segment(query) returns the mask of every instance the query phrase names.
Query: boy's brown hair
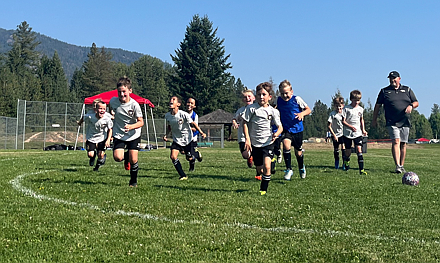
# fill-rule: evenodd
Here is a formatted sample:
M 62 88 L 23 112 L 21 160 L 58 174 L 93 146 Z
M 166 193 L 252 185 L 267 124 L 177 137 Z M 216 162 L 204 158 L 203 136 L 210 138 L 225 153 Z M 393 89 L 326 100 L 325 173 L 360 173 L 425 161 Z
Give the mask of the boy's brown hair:
M 358 90 L 354 90 L 350 92 L 350 100 L 361 100 L 362 96 L 362 93 Z
M 344 98 L 342 97 L 335 97 L 333 100 L 333 105 L 334 107 L 338 107 L 340 105 L 344 105 Z
M 264 83 L 260 83 L 256 88 L 256 92 L 257 92 L 262 89 L 266 90 L 269 94 L 269 95 L 273 96 L 274 92 L 273 91 L 272 84 L 269 82 L 262 82 Z
M 128 88 L 126 89 L 131 89 L 131 81 L 128 77 L 124 76 L 125 77 L 121 77 L 118 81 L 117 84 L 117 88 L 122 87 L 120 86 L 124 86 Z
M 291 85 L 290 81 L 286 80 L 284 80 L 279 84 L 279 88 L 280 90 L 288 86 L 291 87 Z

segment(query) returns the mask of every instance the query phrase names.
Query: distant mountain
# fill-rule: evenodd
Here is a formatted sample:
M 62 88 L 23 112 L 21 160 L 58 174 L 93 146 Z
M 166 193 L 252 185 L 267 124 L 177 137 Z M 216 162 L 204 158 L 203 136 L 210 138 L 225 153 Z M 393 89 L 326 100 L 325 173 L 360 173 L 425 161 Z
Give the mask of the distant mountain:
M 83 62 L 87 60 L 87 55 L 89 52 L 92 45 L 92 42 L 89 47 L 83 47 L 69 44 L 35 32 L 36 34 L 36 40 L 40 42 L 40 45 L 36 49 L 51 58 L 56 50 L 57 51 L 67 77 L 70 81 L 75 69 L 82 67 Z M 110 48 L 105 47 L 106 51 L 111 53 L 113 56 L 112 61 L 119 62 L 129 65 L 145 55 L 137 52 L 132 52 L 120 49 Z M 11 49 L 10 45 L 12 42 L 12 36 L 15 30 L 7 30 L 0 27 L 0 53 L 6 53 Z

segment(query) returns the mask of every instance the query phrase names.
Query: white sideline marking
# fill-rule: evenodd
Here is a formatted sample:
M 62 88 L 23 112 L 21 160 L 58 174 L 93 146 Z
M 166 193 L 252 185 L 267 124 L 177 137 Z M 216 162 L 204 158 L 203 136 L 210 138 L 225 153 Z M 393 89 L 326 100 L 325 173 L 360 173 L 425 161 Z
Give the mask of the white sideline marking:
M 69 201 L 38 194 L 34 191 L 23 186 L 20 182 L 27 176 L 50 172 L 50 170 L 41 171 L 32 173 L 26 173 L 18 176 L 9 182 L 17 190 L 28 196 L 38 199 L 52 201 L 61 204 L 74 206 L 85 207 L 102 213 L 126 216 L 138 217 L 142 219 L 146 219 L 176 223 L 184 223 L 204 225 L 212 227 L 220 224 L 207 223 L 207 222 L 196 220 L 187 221 L 179 219 L 170 219 L 166 217 L 161 217 L 149 214 L 145 214 L 137 212 L 129 212 L 122 210 L 113 211 L 101 209 L 97 206 L 87 203 L 81 203 Z M 224 223 L 222 224 L 228 227 L 236 227 L 244 229 L 253 229 L 262 231 L 307 234 L 313 234 L 333 237 L 334 236 L 342 236 L 377 240 L 384 241 L 413 242 L 411 243 L 426 244 L 432 243 L 439 245 L 440 241 L 435 240 L 430 242 L 423 239 L 419 239 L 411 237 L 409 238 L 400 238 L 393 236 L 390 237 L 379 235 L 358 234 L 350 232 L 346 232 L 330 230 L 321 231 L 312 229 L 300 229 L 292 227 L 282 227 L 264 228 L 254 225 L 250 225 L 238 222 L 234 223 Z

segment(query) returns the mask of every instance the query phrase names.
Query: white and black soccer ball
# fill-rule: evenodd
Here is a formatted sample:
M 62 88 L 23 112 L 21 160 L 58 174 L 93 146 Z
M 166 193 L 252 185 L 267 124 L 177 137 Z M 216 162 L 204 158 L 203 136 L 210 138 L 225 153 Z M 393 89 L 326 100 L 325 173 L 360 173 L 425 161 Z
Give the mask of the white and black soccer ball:
M 403 175 L 402 179 L 402 183 L 407 185 L 416 186 L 419 184 L 419 179 L 418 175 L 414 172 L 407 172 Z

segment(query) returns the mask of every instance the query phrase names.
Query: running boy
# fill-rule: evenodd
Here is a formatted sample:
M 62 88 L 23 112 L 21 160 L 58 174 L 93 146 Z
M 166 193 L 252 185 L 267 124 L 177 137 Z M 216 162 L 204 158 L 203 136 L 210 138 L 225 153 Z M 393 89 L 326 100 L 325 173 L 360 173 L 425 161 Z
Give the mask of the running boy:
M 199 131 L 195 128 L 191 126 L 191 129 L 193 137 L 191 143 L 191 154 L 196 157 L 196 158 L 200 163 L 202 160 L 202 155 L 199 151 L 197 147 L 197 143 Z M 198 116 L 196 112 L 195 113 L 194 108 L 196 108 L 196 103 L 195 99 L 190 97 L 187 101 L 186 108 L 187 111 L 190 115 L 194 123 L 198 125 Z M 191 162 L 190 160 L 190 166 L 189 171 L 194 171 L 195 161 L 196 160 L 192 160 Z
M 112 131 L 113 123 L 110 114 L 106 112 L 106 103 L 99 99 L 94 102 L 94 110 L 93 114 L 88 113 L 84 116 L 78 121 L 78 125 L 81 125 L 85 120 L 86 126 L 86 148 L 89 159 L 89 165 L 93 167 L 96 156 L 98 156 L 98 161 L 97 159 L 96 165 L 93 170 L 97 172 L 100 166 L 104 165 L 106 158 L 105 149 L 110 146 L 110 142 L 112 135 Z
M 304 116 L 309 115 L 311 110 L 301 97 L 293 95 L 293 90 L 289 80 L 284 80 L 279 85 L 279 89 L 280 95 L 277 100 L 277 107 L 280 113 L 280 117 L 283 127 L 283 155 L 286 166 L 284 177 L 285 180 L 290 180 L 293 174 L 291 162 L 291 147 L 294 146 L 295 155 L 297 160 L 300 178 L 304 179 L 306 176 L 306 169 L 304 163 L 304 155 L 302 150 L 303 134 L 304 127 L 303 122 Z
M 367 175 L 367 173 L 364 169 L 364 161 L 362 151 L 362 143 L 363 136 L 367 136 L 367 133 L 365 129 L 363 114 L 363 108 L 359 104 L 362 96 L 360 90 L 354 90 L 350 92 L 350 98 L 351 104 L 344 107 L 342 114 L 343 118 L 342 122 L 344 126 L 343 131 L 343 139 L 345 146 L 345 158 L 343 166 L 344 171 L 348 171 L 350 167 L 350 163 L 351 147 L 353 143 L 356 149 L 357 154 L 358 158 L 359 172 L 362 175 Z
M 243 159 L 247 159 L 247 163 L 249 168 L 252 168 L 253 164 L 253 159 L 250 153 L 250 152 L 244 150 L 245 140 L 245 139 L 243 131 L 243 123 L 242 125 L 243 120 L 241 116 L 241 115 L 244 111 L 246 107 L 247 106 L 253 104 L 255 100 L 255 98 L 254 94 L 252 90 L 247 89 L 242 92 L 242 101 L 245 105 L 237 110 L 234 117 L 232 121 L 232 126 L 234 129 L 238 129 L 237 132 L 237 138 L 239 145 L 240 151 L 242 155 Z M 261 177 L 258 179 L 261 180 Z
M 114 113 L 114 129 L 113 134 L 114 140 L 113 153 L 114 161 L 119 162 L 124 161 L 124 166 L 126 170 L 130 170 L 130 176 L 129 187 L 137 187 L 138 168 L 138 154 L 141 138 L 141 128 L 144 124 L 142 112 L 139 103 L 129 97 L 132 92 L 131 81 L 128 77 L 123 77 L 118 80 L 117 84 L 118 96 L 111 99 L 109 104 L 111 109 Z M 127 147 L 127 152 L 123 151 Z
M 178 154 L 183 151 L 186 156 L 186 158 L 191 164 L 191 161 L 195 161 L 196 157 L 192 154 L 191 150 L 191 146 L 192 136 L 191 126 L 195 126 L 196 130 L 200 132 L 202 138 L 206 138 L 206 135 L 200 128 L 192 119 L 190 115 L 186 112 L 179 109 L 182 103 L 180 99 L 176 96 L 172 96 L 170 100 L 169 107 L 171 111 L 165 114 L 165 118 L 168 124 L 167 133 L 172 132 L 173 140 L 171 147 L 170 159 L 172 160 L 173 164 L 179 175 L 179 180 L 187 180 L 188 178 L 183 170 L 180 162 L 178 158 Z M 163 136 L 163 141 L 168 141 L 167 134 Z
M 328 127 L 331 137 L 333 144 L 334 151 L 335 169 L 339 169 L 340 160 L 339 157 L 339 146 L 341 146 L 343 160 L 345 160 L 345 148 L 343 140 L 343 127 L 342 120 L 343 118 L 342 113 L 344 106 L 344 99 L 341 97 L 335 97 L 333 100 L 334 111 L 331 112 L 328 119 Z
M 268 82 L 264 82 L 259 84 L 256 88 L 256 102 L 246 107 L 244 111 L 241 115 L 243 120 L 243 130 L 245 137 L 245 151 L 251 151 L 256 168 L 257 176 L 262 176 L 260 187 L 260 194 L 265 195 L 266 194 L 271 177 L 271 161 L 274 156 L 273 151 L 274 147 L 273 143 L 283 130 L 280 119 L 274 108 L 269 103 L 272 98 L 273 91 L 272 88 L 272 84 Z M 272 124 L 276 125 L 278 128 L 276 133 L 272 133 Z

